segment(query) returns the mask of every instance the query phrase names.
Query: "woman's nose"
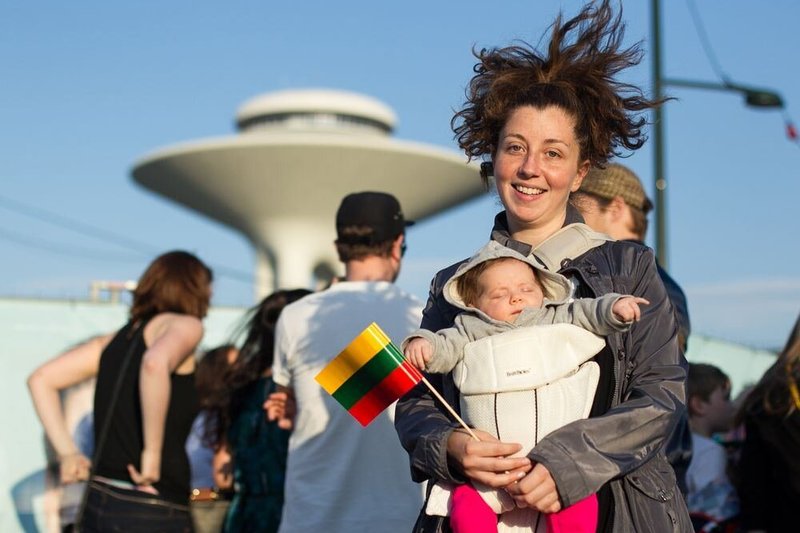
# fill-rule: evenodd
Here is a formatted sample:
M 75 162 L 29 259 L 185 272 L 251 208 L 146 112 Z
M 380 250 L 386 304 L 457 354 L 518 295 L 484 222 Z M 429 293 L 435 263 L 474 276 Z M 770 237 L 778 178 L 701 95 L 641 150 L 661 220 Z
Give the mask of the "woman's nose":
M 538 176 L 540 171 L 539 163 L 536 158 L 534 154 L 528 154 L 522 162 L 519 168 L 518 172 L 521 177 L 529 177 Z

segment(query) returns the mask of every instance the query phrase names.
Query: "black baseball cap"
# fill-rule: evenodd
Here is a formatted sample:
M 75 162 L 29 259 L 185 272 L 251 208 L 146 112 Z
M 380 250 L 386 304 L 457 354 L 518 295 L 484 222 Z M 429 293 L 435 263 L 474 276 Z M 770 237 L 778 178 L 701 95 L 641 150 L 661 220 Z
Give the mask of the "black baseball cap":
M 405 220 L 398 200 L 390 193 L 366 191 L 350 194 L 344 197 L 336 213 L 337 242 L 345 244 L 358 244 L 373 245 L 392 240 L 404 232 L 406 227 L 414 224 L 414 222 Z M 363 235 L 342 234 L 342 230 L 348 227 L 358 227 L 372 230 Z

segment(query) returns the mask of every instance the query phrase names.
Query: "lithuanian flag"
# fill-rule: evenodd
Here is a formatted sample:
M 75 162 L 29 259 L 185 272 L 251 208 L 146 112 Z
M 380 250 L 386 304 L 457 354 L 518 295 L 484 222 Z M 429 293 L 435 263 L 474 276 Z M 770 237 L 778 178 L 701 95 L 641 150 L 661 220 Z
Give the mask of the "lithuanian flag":
M 375 322 L 363 331 L 335 358 L 315 377 L 316 381 L 346 409 L 362 426 L 366 426 L 386 408 L 409 391 L 423 379 L 421 373 L 406 360 L 401 352 Z

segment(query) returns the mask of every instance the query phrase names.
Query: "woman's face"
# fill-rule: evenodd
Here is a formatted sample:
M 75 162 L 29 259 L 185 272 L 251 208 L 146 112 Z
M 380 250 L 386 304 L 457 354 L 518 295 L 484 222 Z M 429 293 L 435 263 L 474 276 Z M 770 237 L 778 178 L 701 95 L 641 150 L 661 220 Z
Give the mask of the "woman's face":
M 500 199 L 506 210 L 509 224 L 512 233 L 529 229 L 543 230 L 552 227 L 555 232 L 564 222 L 569 193 L 578 189 L 589 167 L 588 161 L 580 161 L 580 148 L 575 135 L 575 119 L 559 107 L 551 106 L 541 109 L 530 106 L 523 106 L 513 110 L 500 133 L 493 161 L 496 186 Z

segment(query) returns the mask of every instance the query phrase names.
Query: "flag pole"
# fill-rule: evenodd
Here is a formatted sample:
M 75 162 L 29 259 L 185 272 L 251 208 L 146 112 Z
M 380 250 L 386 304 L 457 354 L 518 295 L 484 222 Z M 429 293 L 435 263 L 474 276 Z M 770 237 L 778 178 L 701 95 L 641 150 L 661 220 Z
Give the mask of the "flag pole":
M 477 441 L 481 441 L 472 430 L 441 395 L 431 383 L 420 373 L 422 380 L 432 393 L 442 404 L 448 411 L 463 427 L 467 431 L 469 435 Z

